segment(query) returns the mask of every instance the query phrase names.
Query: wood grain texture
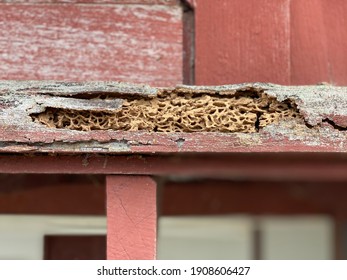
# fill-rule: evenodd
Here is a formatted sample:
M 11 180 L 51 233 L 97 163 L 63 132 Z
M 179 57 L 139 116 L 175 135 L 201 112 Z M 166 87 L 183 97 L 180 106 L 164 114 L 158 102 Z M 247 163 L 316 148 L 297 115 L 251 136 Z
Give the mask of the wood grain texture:
M 211 1 L 207 0 L 197 0 L 195 5 L 196 47 L 196 84 L 205 84 L 210 85 L 258 81 L 286 84 L 290 83 L 290 39 L 289 6 L 290 0 L 249 0 L 245 1 L 241 0 L 234 1 L 222 0 Z
M 106 180 L 107 196 L 107 260 L 113 260 L 136 259 L 141 260 L 152 259 L 156 259 L 156 232 L 157 224 L 156 201 L 156 184 L 153 179 L 147 176 L 107 176 Z
M 183 26 L 182 21 L 182 8 L 178 5 L 171 6 L 153 5 L 91 5 L 57 4 L 53 5 L 35 4 L 0 4 L 0 79 L 39 80 L 72 80 L 76 81 L 97 80 L 114 80 L 146 83 L 159 86 L 168 86 L 182 83 L 182 70 L 183 66 L 182 49 Z
M 347 149 L 347 136 L 346 127 L 347 113 L 345 109 L 347 105 L 347 88 L 329 86 L 287 87 L 270 84 L 244 84 L 214 87 L 199 87 L 187 86 L 167 89 L 120 83 L 104 83 L 100 82 L 88 83 L 26 82 L 9 82 L 0 82 L 0 130 L 2 137 L 0 143 L 0 152 L 7 153 L 65 153 L 96 154 L 100 153 L 117 154 L 180 153 L 192 152 L 201 153 L 211 152 L 215 153 L 252 152 L 340 152 L 345 153 Z M 232 96 L 245 91 L 263 92 L 275 98 L 280 102 L 290 100 L 298 107 L 300 119 L 283 120 L 277 124 L 271 124 L 253 133 L 234 132 L 230 133 L 212 132 L 177 132 L 167 133 L 139 131 L 105 130 L 80 131 L 61 128 L 50 128 L 43 124 L 32 121 L 31 114 L 41 113 L 48 107 L 63 109 L 106 111 L 119 108 L 126 97 L 130 95 L 134 98 L 154 98 L 164 90 L 174 91 L 181 94 L 197 94 L 202 93 L 228 95 Z M 112 96 L 108 99 L 93 99 L 94 94 Z
M 347 47 L 347 21 L 345 15 L 347 12 L 347 2 L 342 0 L 310 0 L 306 1 L 292 0 L 291 5 L 291 84 L 309 84 L 323 82 L 327 82 L 339 85 L 347 85 L 347 55 L 346 51 Z

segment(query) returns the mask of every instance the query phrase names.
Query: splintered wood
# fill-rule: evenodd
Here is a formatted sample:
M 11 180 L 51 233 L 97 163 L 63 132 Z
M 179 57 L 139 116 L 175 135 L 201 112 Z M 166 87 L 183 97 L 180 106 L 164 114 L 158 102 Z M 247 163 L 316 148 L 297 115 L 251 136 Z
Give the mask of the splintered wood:
M 297 87 L 258 83 L 220 86 L 182 86 L 174 88 L 155 88 L 147 86 L 113 82 L 68 83 L 64 82 L 26 82 L 9 81 L 0 83 L 0 126 L 2 137 L 0 145 L 0 151 L 5 152 L 104 153 L 142 153 L 201 152 L 253 152 L 276 151 L 324 151 L 337 152 L 346 150 L 347 110 L 347 88 L 327 85 Z

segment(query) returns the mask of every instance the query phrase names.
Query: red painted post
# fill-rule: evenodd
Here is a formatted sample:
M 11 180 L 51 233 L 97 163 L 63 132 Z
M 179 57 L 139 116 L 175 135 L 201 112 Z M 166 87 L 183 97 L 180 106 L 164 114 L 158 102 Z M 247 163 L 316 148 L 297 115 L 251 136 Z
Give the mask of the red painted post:
M 156 259 L 156 231 L 157 227 L 156 190 L 156 183 L 150 176 L 107 176 L 106 180 L 107 200 L 107 259 Z

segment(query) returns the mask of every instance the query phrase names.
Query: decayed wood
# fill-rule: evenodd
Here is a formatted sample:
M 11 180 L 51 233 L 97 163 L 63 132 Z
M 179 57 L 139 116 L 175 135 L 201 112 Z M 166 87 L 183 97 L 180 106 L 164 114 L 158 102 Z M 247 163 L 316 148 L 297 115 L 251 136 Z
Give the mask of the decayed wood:
M 178 1 L 150 0 L 125 1 L 81 1 L 95 4 L 69 4 L 64 1 L 34 1 L 15 3 L 19 1 L 0 1 L 0 51 L 1 55 L 0 72 L 0 79 L 7 80 L 53 80 L 76 81 L 114 80 L 141 83 L 147 83 L 155 86 L 174 85 L 183 82 L 182 71 L 183 64 L 182 51 L 183 37 L 182 8 Z
M 327 85 L 291 87 L 260 83 L 207 87 L 182 86 L 168 89 L 112 82 L 67 83 L 61 82 L 27 82 L 8 81 L 0 83 L 0 131 L 1 135 L 0 152 L 25 153 L 35 152 L 72 153 L 130 153 L 215 152 L 275 152 L 288 151 L 345 152 L 347 148 L 346 134 L 347 118 L 347 88 Z M 271 124 L 253 133 L 219 133 L 215 132 L 177 133 L 162 133 L 139 131 L 123 131 L 105 130 L 81 131 L 65 129 L 50 128 L 40 123 L 34 122 L 31 115 L 43 112 L 49 107 L 79 110 L 106 111 L 120 108 L 126 98 L 154 98 L 165 90 L 182 94 L 204 94 L 224 96 L 240 94 L 246 91 L 263 92 L 275 98 L 280 102 L 290 100 L 297 108 L 301 119 L 282 120 L 277 124 Z M 107 96 L 107 99 L 95 99 L 96 96 Z

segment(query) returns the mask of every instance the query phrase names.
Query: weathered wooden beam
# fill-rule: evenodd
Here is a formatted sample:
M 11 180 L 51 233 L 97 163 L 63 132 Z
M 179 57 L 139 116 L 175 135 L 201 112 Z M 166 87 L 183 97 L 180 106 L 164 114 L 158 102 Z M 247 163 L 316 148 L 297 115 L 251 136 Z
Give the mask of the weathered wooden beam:
M 155 88 L 147 86 L 110 82 L 69 83 L 65 82 L 32 82 L 4 81 L 0 84 L 0 152 L 13 153 L 74 153 L 93 154 L 97 153 L 120 154 L 212 152 L 347 152 L 347 88 L 327 85 L 311 86 L 284 86 L 258 83 L 211 87 L 203 86 L 182 86 L 174 88 Z

